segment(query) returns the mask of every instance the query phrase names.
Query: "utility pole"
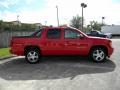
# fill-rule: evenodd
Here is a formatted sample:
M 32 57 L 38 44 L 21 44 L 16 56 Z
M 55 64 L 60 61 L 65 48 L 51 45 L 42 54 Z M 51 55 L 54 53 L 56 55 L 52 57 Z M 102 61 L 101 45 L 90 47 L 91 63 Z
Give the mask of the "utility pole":
M 84 19 L 83 12 L 83 8 L 86 8 L 87 6 L 87 4 L 83 3 L 81 3 L 82 11 L 82 31 L 83 31 Z
M 19 15 L 17 15 L 17 22 L 18 26 L 20 26 Z
M 84 21 L 83 18 L 84 20 L 83 15 L 83 6 L 82 9 L 82 32 L 83 30 L 83 25 Z
M 57 18 L 58 28 L 59 26 L 59 19 L 58 10 L 58 6 L 56 4 L 57 14 Z
M 17 20 L 19 23 L 19 15 L 17 15 Z
M 47 25 L 47 21 L 45 21 L 45 27 Z

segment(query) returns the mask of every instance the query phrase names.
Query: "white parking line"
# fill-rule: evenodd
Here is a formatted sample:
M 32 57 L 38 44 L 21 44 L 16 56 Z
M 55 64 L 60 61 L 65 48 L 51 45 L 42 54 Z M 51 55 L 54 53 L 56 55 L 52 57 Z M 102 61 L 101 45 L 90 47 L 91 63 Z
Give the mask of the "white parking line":
M 2 60 L 0 60 L 0 64 L 2 64 L 8 62 L 12 60 L 15 60 L 22 57 L 20 55 L 19 57 L 15 57 Z
M 86 65 L 82 64 L 84 65 L 81 65 L 77 66 L 79 65 L 74 65 L 74 67 L 83 67 L 92 68 L 105 69 L 113 70 L 113 68 L 107 67 L 101 67 L 103 66 L 99 67 L 101 66 L 96 66 Z M 99 63 L 98 62 L 98 64 L 99 64 Z
M 66 65 L 69 66 L 79 68 L 83 67 L 90 68 L 95 68 L 102 69 L 113 70 L 114 68 L 109 67 L 97 66 L 90 65 L 80 64 L 75 64 L 69 65 L 71 64 L 67 65 L 69 64 Z M 60 64 L 58 65 L 67 66 L 64 64 Z M 99 63 L 98 62 L 98 64 L 99 64 Z

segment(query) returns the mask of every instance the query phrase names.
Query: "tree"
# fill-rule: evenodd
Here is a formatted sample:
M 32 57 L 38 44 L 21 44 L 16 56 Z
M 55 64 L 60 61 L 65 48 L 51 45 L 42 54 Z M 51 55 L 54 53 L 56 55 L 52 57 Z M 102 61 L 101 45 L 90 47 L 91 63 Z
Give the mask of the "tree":
M 98 21 L 90 21 L 90 23 L 91 24 L 87 25 L 87 29 L 88 28 L 92 30 L 99 30 L 100 32 L 102 25 L 103 24 L 96 22 Z
M 84 28 L 85 32 L 88 33 L 91 31 L 91 27 L 88 25 L 85 27 Z
M 0 20 L 0 31 L 4 30 L 3 29 L 3 22 L 4 21 Z
M 78 15 L 74 16 L 73 16 L 72 20 L 70 22 L 70 26 L 75 27 L 73 28 L 81 29 L 82 27 L 82 17 L 81 17 Z
M 37 28 L 36 24 L 31 24 L 25 23 L 21 23 L 21 25 L 14 24 L 13 22 L 7 22 L 0 20 L 0 32 L 5 31 L 11 31 L 9 30 L 14 31 L 14 30 L 17 31 L 28 31 L 26 30 L 30 31 L 35 30 Z

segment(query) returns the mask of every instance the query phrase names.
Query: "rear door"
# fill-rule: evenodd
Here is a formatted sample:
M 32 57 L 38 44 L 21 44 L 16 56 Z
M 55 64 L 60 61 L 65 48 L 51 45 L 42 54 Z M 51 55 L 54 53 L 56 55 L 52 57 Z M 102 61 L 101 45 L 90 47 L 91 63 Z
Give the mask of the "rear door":
M 57 55 L 61 54 L 62 46 L 61 42 L 62 43 L 61 39 L 62 41 L 62 30 L 58 28 L 54 28 L 52 29 L 48 29 L 46 33 L 46 36 L 44 40 L 44 54 L 47 55 Z

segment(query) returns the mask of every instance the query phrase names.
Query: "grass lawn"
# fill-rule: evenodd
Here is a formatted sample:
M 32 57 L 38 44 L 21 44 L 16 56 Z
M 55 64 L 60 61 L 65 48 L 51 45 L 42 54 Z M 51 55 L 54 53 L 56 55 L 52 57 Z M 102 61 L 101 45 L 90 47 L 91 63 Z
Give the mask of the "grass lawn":
M 9 52 L 9 48 L 0 48 L 0 57 L 10 56 L 11 54 Z

